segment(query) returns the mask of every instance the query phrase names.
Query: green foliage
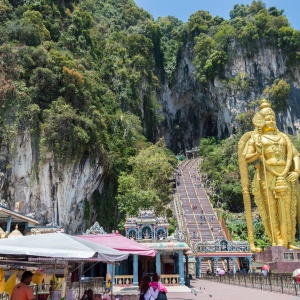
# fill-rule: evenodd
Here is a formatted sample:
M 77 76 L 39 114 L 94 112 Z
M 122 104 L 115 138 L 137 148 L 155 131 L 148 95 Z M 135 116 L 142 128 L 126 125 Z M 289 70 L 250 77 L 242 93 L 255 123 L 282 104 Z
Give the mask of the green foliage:
M 169 180 L 173 173 L 177 162 L 175 156 L 166 149 L 162 140 L 155 144 L 143 149 L 136 156 L 129 158 L 129 164 L 130 170 L 123 172 L 119 178 L 118 194 L 117 198 L 119 203 L 119 208 L 121 212 L 131 215 L 135 215 L 140 207 L 146 208 L 153 207 L 155 208 L 156 213 L 161 214 L 166 213 L 166 209 L 172 198 L 171 195 L 172 186 Z
M 270 99 L 273 109 L 279 112 L 285 112 L 287 108 L 287 101 L 289 97 L 290 91 L 290 84 L 288 83 L 283 79 L 276 79 L 270 88 L 269 85 L 264 91 L 265 96 L 266 94 L 266 98 Z
M 236 33 L 234 27 L 230 24 L 226 22 L 222 22 L 218 27 L 217 31 L 214 36 L 214 38 L 219 46 L 223 49 L 225 50 L 227 47 L 229 43 L 236 35 Z
M 78 115 L 76 111 L 70 105 L 66 104 L 63 97 L 52 103 L 49 109 L 44 110 L 44 117 L 45 121 L 41 126 L 43 143 L 46 143 L 55 154 L 62 159 L 66 157 L 80 158 L 86 149 L 86 145 L 90 146 L 90 152 L 97 144 L 98 136 L 95 125 L 90 118 Z M 100 145 L 98 145 L 99 149 Z
M 176 69 L 179 53 L 183 43 L 182 40 L 182 34 L 181 30 L 183 25 L 181 21 L 174 17 L 169 16 L 162 18 L 158 18 L 157 22 L 160 28 L 161 32 L 161 47 L 163 54 L 163 58 L 164 70 L 170 83 L 172 83 L 173 75 Z
M 242 91 L 242 92 L 246 93 L 250 91 L 251 83 L 248 74 L 244 73 L 238 73 L 238 74 L 236 77 L 232 78 L 230 78 L 228 84 L 231 90 L 235 93 L 238 91 Z
M 242 4 L 241 5 L 237 4 L 235 4 L 233 10 L 230 11 L 230 18 L 233 19 L 240 17 L 242 18 L 246 16 L 247 14 L 247 8 L 250 6 Z
M 196 56 L 194 62 L 196 70 L 195 73 L 196 76 L 200 82 L 205 82 L 215 76 L 220 75 L 222 71 L 227 60 L 227 57 L 224 51 L 218 49 L 217 45 L 214 39 L 205 34 L 200 34 L 199 38 L 196 38 L 197 43 L 194 49 Z
M 43 23 L 43 17 L 40 12 L 36 11 L 27 10 L 23 15 L 23 17 L 18 21 L 9 24 L 11 30 L 10 34 L 12 38 L 17 39 L 21 42 L 23 42 L 27 45 L 32 46 L 37 46 L 46 40 L 50 40 L 50 34 L 49 32 Z
M 248 238 L 247 234 L 247 230 L 245 214 L 238 214 L 228 213 L 230 214 L 226 214 L 226 226 L 230 233 L 232 238 L 235 240 L 245 240 L 245 242 Z M 260 218 L 256 218 L 258 219 L 253 219 L 253 226 L 254 236 L 255 242 L 257 246 L 262 248 L 263 249 L 267 246 L 271 245 L 265 233 L 265 231 Z
M 173 218 L 169 218 L 169 223 L 168 234 L 169 236 L 173 234 L 175 232 L 176 226 L 176 220 Z
M 197 36 L 201 33 L 207 33 L 208 30 L 210 25 L 213 23 L 213 19 L 209 12 L 200 10 L 200 11 L 197 12 L 191 15 L 188 21 L 188 27 L 189 31 L 192 36 Z
M 243 113 L 239 114 L 236 118 L 237 123 L 238 121 L 238 132 L 241 134 L 253 130 L 253 125 L 252 120 L 255 114 L 255 111 L 251 109 L 246 112 L 247 113 Z
M 255 1 L 250 5 L 236 5 L 231 13 L 231 20 L 225 21 L 219 17 L 213 18 L 208 12 L 199 11 L 192 15 L 186 24 L 173 17 L 160 18 L 156 21 L 144 10 L 136 6 L 133 0 L 67 0 L 63 1 L 55 0 L 1 0 L 0 5 L 0 98 L 1 146 L 13 153 L 16 135 L 19 131 L 30 130 L 37 145 L 37 157 L 44 157 L 47 152 L 53 151 L 60 164 L 93 156 L 106 162 L 107 175 L 101 195 L 96 196 L 92 204 L 96 209 L 96 214 L 107 231 L 124 217 L 118 214 L 117 206 L 121 203 L 116 201 L 119 174 L 123 174 L 119 181 L 121 191 L 117 197 L 124 197 L 124 206 L 133 212 L 139 203 L 168 203 L 170 190 L 165 180 L 160 184 L 158 179 L 150 176 L 145 178 L 150 182 L 149 191 L 145 189 L 142 174 L 137 174 L 142 154 L 157 137 L 163 119 L 156 94 L 161 84 L 172 85 L 179 62 L 189 42 L 194 49 L 195 74 L 202 85 L 216 76 L 223 77 L 225 65 L 234 57 L 235 45 L 244 44 L 250 53 L 254 54 L 259 44 L 279 47 L 289 56 L 289 66 L 300 63 L 300 32 L 291 29 L 282 11 L 272 7 L 267 10 L 262 1 Z M 252 82 L 245 74 L 239 74 L 234 78 L 228 79 L 230 89 L 235 92 L 249 93 Z M 274 101 L 282 104 L 287 94 L 287 85 L 276 83 L 276 87 L 270 87 Z M 222 187 L 224 197 L 232 193 L 234 200 L 239 191 L 239 186 L 229 180 L 226 188 Z M 217 171 L 219 177 L 235 171 L 231 161 L 226 168 Z M 128 192 L 134 201 L 133 209 L 125 198 L 128 186 L 133 188 Z M 240 117 L 241 127 L 246 127 L 250 116 Z M 104 212 L 114 217 L 106 221 Z M 165 149 L 157 151 L 163 158 Z M 100 197 L 105 206 L 99 205 Z M 213 161 L 220 163 L 216 156 Z
M 231 211 L 235 212 L 239 212 L 243 210 L 242 190 L 241 188 L 239 170 L 237 152 L 238 136 L 233 136 L 224 140 L 219 140 L 215 138 L 209 138 L 201 139 L 200 144 L 200 150 L 199 154 L 204 159 L 200 166 L 200 172 L 205 174 L 208 184 L 213 188 L 214 192 L 219 199 L 221 199 L 222 204 Z
M 278 30 L 278 47 L 282 48 L 287 54 L 289 58 L 286 64 L 288 66 L 292 66 L 292 67 L 300 65 L 299 49 L 300 47 L 300 32 L 299 30 L 295 30 L 292 28 L 289 28 L 287 24 L 283 26 Z

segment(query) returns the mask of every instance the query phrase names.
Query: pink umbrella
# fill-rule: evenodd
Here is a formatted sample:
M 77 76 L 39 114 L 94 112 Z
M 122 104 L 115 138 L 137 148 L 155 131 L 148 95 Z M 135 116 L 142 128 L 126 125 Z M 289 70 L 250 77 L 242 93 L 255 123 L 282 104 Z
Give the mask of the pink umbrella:
M 225 275 L 225 271 L 224 270 L 220 270 L 218 274 L 222 276 L 223 275 Z
M 262 270 L 269 270 L 270 268 L 270 266 L 268 265 L 263 265 L 262 268 Z

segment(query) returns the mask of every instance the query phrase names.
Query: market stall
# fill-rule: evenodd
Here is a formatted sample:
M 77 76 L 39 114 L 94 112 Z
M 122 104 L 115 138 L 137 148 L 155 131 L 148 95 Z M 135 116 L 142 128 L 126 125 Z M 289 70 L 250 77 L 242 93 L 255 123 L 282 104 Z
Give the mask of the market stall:
M 54 270 L 54 276 L 56 270 L 57 264 L 66 261 L 80 262 L 89 261 L 114 263 L 125 259 L 128 257 L 128 253 L 123 252 L 98 244 L 80 239 L 73 236 L 62 233 L 49 233 L 51 234 L 25 236 L 12 239 L 6 239 L 0 240 L 0 254 L 4 256 L 0 261 L 1 264 L 5 264 L 7 258 L 18 257 L 22 256 L 27 258 L 32 261 L 40 261 L 52 263 Z M 74 299 L 74 295 L 68 296 L 66 289 L 66 284 L 64 281 L 61 288 L 61 296 L 66 296 L 66 300 L 70 299 Z M 65 269 L 65 274 L 64 278 L 66 278 L 67 269 Z M 52 293 L 52 299 L 54 299 L 54 293 Z M 79 292 L 78 298 L 80 295 L 80 290 Z

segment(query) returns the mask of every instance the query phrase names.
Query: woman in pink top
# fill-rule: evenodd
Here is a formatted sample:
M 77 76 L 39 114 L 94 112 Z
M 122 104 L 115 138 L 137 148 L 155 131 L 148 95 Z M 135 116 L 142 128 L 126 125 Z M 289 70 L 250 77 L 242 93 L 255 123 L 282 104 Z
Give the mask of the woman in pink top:
M 167 299 L 166 295 L 167 291 L 166 287 L 161 283 L 159 282 L 161 277 L 160 274 L 155 273 L 152 278 L 152 282 L 150 284 L 150 288 L 151 286 L 154 290 L 157 289 L 159 293 L 158 294 L 158 298 L 157 296 L 156 300 L 165 300 Z

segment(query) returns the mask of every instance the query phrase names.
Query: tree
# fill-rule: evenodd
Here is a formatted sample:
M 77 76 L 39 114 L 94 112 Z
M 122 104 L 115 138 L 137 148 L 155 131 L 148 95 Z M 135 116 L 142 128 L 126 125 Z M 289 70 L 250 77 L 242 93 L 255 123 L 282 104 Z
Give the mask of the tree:
M 50 34 L 49 32 L 43 23 L 43 16 L 38 11 L 34 11 L 28 10 L 23 14 L 23 18 L 20 20 L 20 24 L 18 28 L 18 30 L 19 40 L 24 42 L 28 45 L 31 46 L 35 46 L 39 45 L 42 41 L 51 39 L 50 38 Z
M 118 195 L 117 197 L 119 205 L 119 209 L 124 213 L 132 214 L 133 215 L 137 213 L 139 208 L 141 207 L 145 208 L 154 207 L 156 212 L 159 214 L 166 212 L 166 207 L 170 202 L 172 198 L 171 193 L 172 189 L 170 179 L 174 171 L 176 164 L 176 158 L 170 151 L 166 149 L 163 140 L 160 140 L 159 142 L 146 148 L 141 150 L 138 155 L 129 159 L 129 164 L 130 170 L 127 172 L 122 172 L 119 178 Z
M 207 33 L 209 26 L 213 23 L 213 19 L 209 12 L 201 10 L 191 15 L 188 21 L 188 27 L 189 31 L 192 36 L 197 36 L 201 33 Z
M 291 88 L 289 83 L 286 80 L 282 79 L 276 79 L 272 85 L 264 90 L 264 94 L 265 94 L 267 98 L 269 98 L 272 104 L 272 107 L 277 111 L 281 112 L 285 112 L 287 108 L 287 100 L 288 100 Z
M 194 48 L 196 55 L 194 62 L 196 70 L 195 72 L 196 76 L 200 82 L 204 82 L 217 75 L 221 75 L 224 66 L 227 60 L 227 57 L 224 51 L 218 49 L 216 42 L 213 38 L 205 34 L 202 34 L 196 39 L 197 43 Z
M 219 140 L 215 138 L 205 138 L 200 140 L 200 151 L 199 153 L 203 160 L 200 166 L 200 172 L 206 175 L 207 181 L 214 190 L 216 194 L 222 201 L 224 205 L 234 212 L 241 212 L 243 209 L 242 192 L 240 180 L 238 161 L 237 152 L 238 136 L 233 136 L 224 140 Z

